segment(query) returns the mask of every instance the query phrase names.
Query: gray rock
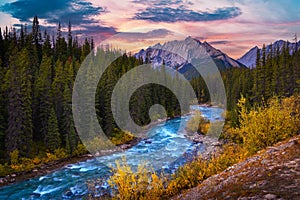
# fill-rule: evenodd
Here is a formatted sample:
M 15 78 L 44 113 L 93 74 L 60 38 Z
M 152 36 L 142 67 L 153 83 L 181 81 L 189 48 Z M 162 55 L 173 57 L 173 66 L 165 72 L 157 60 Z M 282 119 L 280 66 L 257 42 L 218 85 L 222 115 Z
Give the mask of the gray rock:
M 6 183 L 7 181 L 8 180 L 4 178 L 0 178 L 0 184 Z
M 277 196 L 273 194 L 267 194 L 263 197 L 268 200 L 272 200 L 277 198 Z
M 68 198 L 72 197 L 73 195 L 72 191 L 71 190 L 67 190 L 63 195 L 63 197 Z
M 14 183 L 16 180 L 17 179 L 13 178 L 9 180 L 10 183 Z

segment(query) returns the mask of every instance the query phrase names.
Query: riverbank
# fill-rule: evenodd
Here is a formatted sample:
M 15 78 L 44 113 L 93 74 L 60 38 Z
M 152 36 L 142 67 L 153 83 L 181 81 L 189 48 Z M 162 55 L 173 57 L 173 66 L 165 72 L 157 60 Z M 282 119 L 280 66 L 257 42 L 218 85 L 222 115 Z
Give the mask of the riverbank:
M 30 170 L 21 172 L 13 173 L 0 178 L 0 187 L 9 185 L 45 175 L 64 167 L 69 164 L 73 164 L 86 161 L 95 157 L 91 154 L 87 154 L 82 156 L 67 158 L 49 162 L 50 163 L 44 163 Z M 124 151 L 134 146 L 138 143 L 144 140 L 146 142 L 144 143 L 151 142 L 146 139 L 150 136 L 147 133 L 150 129 L 159 124 L 164 122 L 170 119 L 161 119 L 153 122 L 144 127 L 142 132 L 137 135 L 134 139 L 129 142 L 117 146 L 111 150 L 100 152 L 94 156 L 104 156 Z M 211 143 L 204 139 L 206 145 Z M 171 119 L 179 118 L 181 116 L 177 116 L 177 117 Z M 185 116 L 192 113 L 188 113 L 183 116 Z M 206 151 L 210 153 L 210 150 Z
M 90 154 L 85 154 L 85 155 L 63 159 L 58 160 L 47 163 L 44 163 L 37 167 L 36 167 L 29 171 L 26 171 L 15 173 L 10 174 L 3 177 L 0 177 L 0 187 L 1 187 L 13 184 L 19 182 L 27 180 L 33 178 L 45 175 L 65 166 L 65 165 L 84 161 L 91 159 L 94 157 Z
M 2 187 L 10 185 L 27 180 L 38 177 L 43 176 L 59 169 L 69 164 L 75 164 L 73 163 L 83 162 L 90 159 L 93 159 L 94 157 L 93 155 L 89 154 L 85 154 L 85 155 L 73 157 L 52 161 L 48 163 L 43 163 L 40 165 L 30 170 L 21 172 L 12 173 L 2 177 L 0 177 L 0 187 Z M 168 119 L 160 119 L 145 126 L 143 131 L 137 136 L 132 140 L 126 143 L 117 146 L 113 149 L 108 151 L 104 151 L 100 152 L 97 154 L 95 156 L 104 156 L 119 152 L 124 151 L 134 146 L 141 141 L 146 139 L 147 138 L 147 134 L 146 133 L 153 127 L 163 122 Z

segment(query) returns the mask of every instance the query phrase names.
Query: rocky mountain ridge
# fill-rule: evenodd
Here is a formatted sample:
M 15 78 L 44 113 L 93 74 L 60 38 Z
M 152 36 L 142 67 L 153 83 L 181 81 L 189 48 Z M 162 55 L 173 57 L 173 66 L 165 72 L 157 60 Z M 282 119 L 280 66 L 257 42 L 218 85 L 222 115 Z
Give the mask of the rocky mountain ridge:
M 290 56 L 291 55 L 297 50 L 295 49 L 299 49 L 300 45 L 300 41 L 296 43 L 292 43 L 287 41 L 280 40 L 276 41 L 272 44 L 268 45 L 266 45 L 266 56 L 267 56 L 271 53 L 271 49 L 273 53 L 278 52 L 276 51 L 282 52 L 285 47 L 287 46 L 289 51 Z M 262 48 L 259 48 L 256 46 L 252 48 L 240 58 L 236 60 L 250 68 L 255 68 L 256 64 L 257 50 L 261 51 L 260 52 L 261 58 L 262 56 Z
M 142 59 L 145 63 L 152 63 L 153 67 L 157 67 L 163 65 L 175 69 L 186 76 L 189 80 L 190 79 L 197 74 L 191 65 L 191 62 L 196 59 L 205 59 L 205 57 L 210 57 L 214 62 L 219 69 L 219 70 L 223 70 L 234 67 L 245 67 L 244 65 L 230 57 L 221 51 L 215 48 L 207 42 L 201 42 L 198 40 L 191 37 L 187 37 L 186 39 L 181 41 L 177 40 L 167 42 L 163 44 L 159 43 L 151 47 L 149 47 L 145 50 L 143 49 L 138 52 L 134 57 Z

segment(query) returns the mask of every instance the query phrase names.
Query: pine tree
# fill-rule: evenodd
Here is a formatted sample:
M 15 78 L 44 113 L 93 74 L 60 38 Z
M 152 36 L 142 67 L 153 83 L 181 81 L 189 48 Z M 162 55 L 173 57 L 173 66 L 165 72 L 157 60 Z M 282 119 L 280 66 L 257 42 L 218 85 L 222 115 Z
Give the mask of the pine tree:
M 0 158 L 5 156 L 5 131 L 7 127 L 6 119 L 7 119 L 6 105 L 7 105 L 6 101 L 7 98 L 5 94 L 6 89 L 5 86 L 6 86 L 5 81 L 5 75 L 6 71 L 4 67 L 2 65 L 2 61 L 0 56 Z
M 265 65 L 265 96 L 266 98 L 270 98 L 273 94 L 272 85 L 272 79 L 274 71 L 273 66 L 273 46 L 271 43 L 269 46 L 270 51 L 268 53 Z
M 280 69 L 279 65 L 280 53 L 279 46 L 275 47 L 275 55 L 273 61 L 273 71 L 272 84 L 271 82 L 272 86 L 272 90 L 275 95 L 279 95 L 280 79 L 280 74 L 279 69 Z
M 31 45 L 27 47 L 29 49 L 31 58 L 31 64 L 33 67 L 32 71 L 33 75 L 33 76 L 38 72 L 38 68 L 42 59 L 42 54 L 43 56 L 42 49 L 42 36 L 40 30 L 38 18 L 39 17 L 35 16 L 33 21 L 31 37 L 31 42 L 33 45 L 32 47 Z M 32 78 L 34 79 L 36 77 L 34 77 Z
M 72 26 L 70 21 L 69 20 L 68 29 L 68 56 L 70 56 L 68 57 L 73 56 L 73 43 L 72 30 Z
M 52 74 L 52 63 L 51 58 L 50 58 L 46 55 L 44 55 L 42 61 L 37 79 L 35 83 L 35 115 L 35 126 L 36 138 L 40 140 L 41 140 L 46 136 L 47 132 L 48 117 L 51 110 L 52 104 L 51 94 Z
M 85 56 L 88 56 L 91 51 L 91 46 L 89 40 L 86 38 L 82 47 L 81 60 L 83 60 L 87 57 Z
M 71 91 L 68 85 L 66 85 L 64 91 L 64 102 L 63 107 L 64 111 L 63 116 L 63 124 L 64 132 L 63 137 L 67 151 L 70 155 L 72 153 L 77 146 L 78 144 L 78 137 L 77 137 L 74 123 L 72 113 L 72 107 L 71 100 L 72 102 L 71 95 Z
M 57 30 L 57 35 L 55 48 L 56 56 L 56 60 L 60 60 L 61 62 L 65 63 L 66 59 L 67 61 L 67 57 L 68 49 L 67 44 L 64 37 L 62 37 L 61 23 L 59 22 Z
M 55 63 L 55 72 L 54 79 L 52 83 L 51 93 L 52 95 L 52 99 L 55 107 L 55 112 L 57 113 L 58 121 L 61 122 L 61 120 L 63 112 L 63 93 L 67 79 L 66 78 L 66 74 L 65 72 L 63 63 L 59 60 Z
M 254 71 L 254 84 L 253 91 L 254 99 L 258 100 L 260 95 L 260 85 L 261 83 L 259 78 L 261 69 L 261 61 L 260 50 L 261 49 L 257 48 L 256 57 L 256 69 Z
M 42 53 L 48 57 L 51 57 L 53 53 L 52 50 L 51 45 L 50 36 L 45 29 L 44 36 L 44 42 L 42 51 L 44 52 Z
M 56 115 L 54 108 L 52 108 L 48 119 L 47 129 L 47 133 L 45 138 L 45 142 L 47 147 L 50 151 L 50 152 L 54 152 L 54 150 L 60 147 L 61 142 L 60 135 L 58 127 L 58 123 Z
M 31 80 L 30 67 L 29 52 L 24 48 L 20 53 L 15 52 L 15 56 L 12 56 L 10 60 L 10 68 L 6 76 L 8 83 L 8 111 L 9 115 L 8 122 L 8 127 L 6 133 L 6 144 L 7 152 L 10 152 L 18 148 L 21 156 L 29 156 L 30 150 L 32 146 L 33 129 L 32 120 L 32 91 Z

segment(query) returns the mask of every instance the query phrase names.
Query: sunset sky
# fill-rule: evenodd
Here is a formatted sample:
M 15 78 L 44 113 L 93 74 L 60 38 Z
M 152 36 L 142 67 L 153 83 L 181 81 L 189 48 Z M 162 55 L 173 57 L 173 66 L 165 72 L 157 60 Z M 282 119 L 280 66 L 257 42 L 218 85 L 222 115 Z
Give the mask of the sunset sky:
M 38 16 L 42 26 L 53 32 L 59 21 L 66 27 L 69 19 L 73 26 L 73 32 L 80 36 L 93 36 L 97 42 L 101 41 L 115 35 L 114 39 L 119 41 L 119 44 L 126 43 L 129 45 L 140 47 L 146 47 L 155 43 L 187 36 L 191 36 L 202 41 L 206 41 L 234 58 L 238 58 L 253 46 L 260 46 L 264 43 L 268 44 L 279 39 L 292 41 L 294 33 L 300 34 L 300 0 L 216 0 L 212 1 L 196 0 L 121 0 L 47 0 L 43 1 L 39 0 L 0 0 L 0 27 L 9 26 L 19 27 L 20 24 L 26 24 L 30 25 L 34 15 Z

